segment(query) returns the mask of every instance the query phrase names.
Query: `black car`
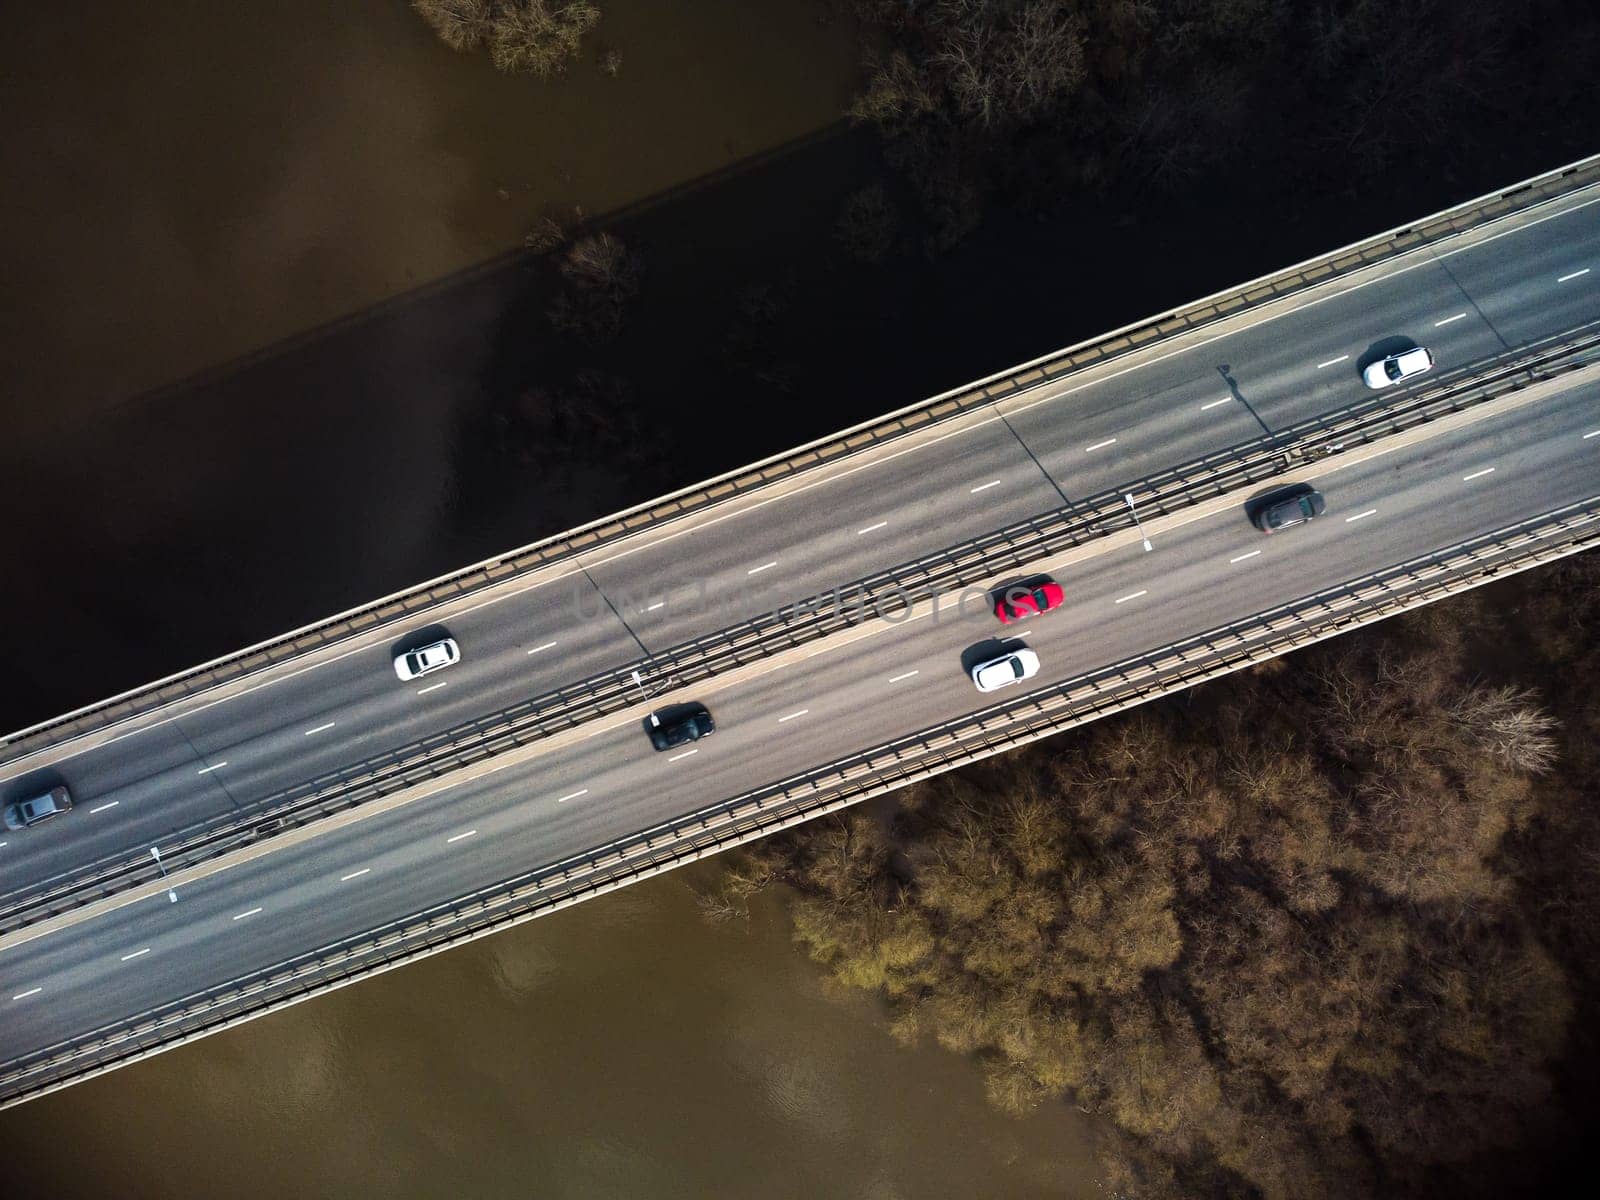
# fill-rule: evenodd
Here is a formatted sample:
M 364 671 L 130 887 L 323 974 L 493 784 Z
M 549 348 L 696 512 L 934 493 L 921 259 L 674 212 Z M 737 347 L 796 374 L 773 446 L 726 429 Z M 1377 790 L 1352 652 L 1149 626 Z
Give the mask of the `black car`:
M 704 705 L 696 703 L 676 706 L 650 715 L 644 724 L 656 751 L 664 751 L 711 735 L 716 729 L 711 713 Z
M 1262 533 L 1271 534 L 1294 525 L 1308 522 L 1323 514 L 1326 508 L 1324 497 L 1309 484 L 1300 484 L 1271 493 L 1254 502 L 1250 510 L 1251 521 Z

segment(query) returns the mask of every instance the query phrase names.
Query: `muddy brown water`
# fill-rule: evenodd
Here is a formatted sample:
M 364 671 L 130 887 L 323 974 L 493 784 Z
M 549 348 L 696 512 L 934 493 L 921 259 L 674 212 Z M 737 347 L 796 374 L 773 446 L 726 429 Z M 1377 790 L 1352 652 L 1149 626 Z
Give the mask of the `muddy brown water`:
M 0 399 L 12 441 L 77 425 L 121 400 L 363 308 L 517 245 L 540 213 L 599 215 L 838 121 L 857 79 L 857 51 L 849 28 L 825 22 L 815 0 L 602 0 L 603 19 L 564 79 L 548 82 L 495 73 L 484 56 L 452 53 L 401 0 L 277 0 L 272 5 L 176 0 L 155 4 L 95 1 L 31 6 L 12 15 L 0 53 L 0 230 Z M 608 78 L 595 63 L 607 47 L 622 54 L 620 74 Z
M 934 1048 L 904 1050 L 887 1035 L 871 997 L 826 995 L 815 967 L 791 943 L 779 896 L 759 897 L 748 923 L 706 926 L 681 873 L 589 902 L 0 1114 L 7 1197 L 563 1197 L 1085 1198 L 1097 1195 L 1089 1120 L 1060 1103 L 1018 1121 L 989 1108 L 975 1063 Z

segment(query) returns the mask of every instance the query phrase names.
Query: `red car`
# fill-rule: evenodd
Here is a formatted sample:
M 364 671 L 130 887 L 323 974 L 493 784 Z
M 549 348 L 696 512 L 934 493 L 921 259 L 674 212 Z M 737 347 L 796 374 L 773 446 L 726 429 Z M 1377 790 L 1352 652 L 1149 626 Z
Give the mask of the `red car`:
M 1002 623 L 1025 619 L 1060 606 L 1064 603 L 1064 594 L 1060 584 L 1047 582 L 1030 588 L 1019 586 L 1006 589 L 1002 598 L 995 603 L 995 614 Z

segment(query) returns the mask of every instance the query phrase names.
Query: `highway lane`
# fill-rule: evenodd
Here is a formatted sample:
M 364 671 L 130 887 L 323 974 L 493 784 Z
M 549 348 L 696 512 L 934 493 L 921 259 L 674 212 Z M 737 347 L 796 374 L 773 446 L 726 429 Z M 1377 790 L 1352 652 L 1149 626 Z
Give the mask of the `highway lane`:
M 744 618 L 1057 506 L 1063 494 L 1079 499 L 1366 397 L 1356 367 L 1377 340 L 1405 332 L 1434 347 L 1443 371 L 1500 349 L 1510 328 L 1523 340 L 1569 327 L 1600 313 L 1600 271 L 1560 281 L 1560 270 L 1600 259 L 1600 220 L 1591 204 L 1452 251 L 1360 286 L 1336 285 L 1325 298 L 1221 336 L 1183 339 L 998 406 L 1004 420 L 987 413 L 874 452 L 804 482 L 602 552 L 580 572 L 557 572 L 488 606 L 448 605 L 439 617 L 465 648 L 461 665 L 415 685 L 400 684 L 387 666 L 395 638 L 366 639 L 347 651 L 314 657 L 303 671 L 67 759 L 59 767 L 80 803 L 74 818 L 9 838 L 0 850 L 0 897 L 15 897 L 100 858 L 132 852 L 196 827 L 228 821 L 274 794 L 584 677 Z M 687 604 L 690 579 L 716 604 Z
M 123 1013 L 134 1013 L 543 865 L 836 757 L 1005 700 L 978 695 L 963 674 L 961 651 L 1005 631 L 985 615 L 891 624 L 867 639 L 736 684 L 706 688 L 720 731 L 699 746 L 657 755 L 635 722 L 607 729 L 504 772 L 186 886 L 179 903 L 145 900 L 0 954 L 0 1060 L 7 1061 Z M 1150 554 L 1135 544 L 1101 552 L 1060 577 L 1069 606 L 1021 629 L 1044 663 L 1040 685 L 1062 680 L 1426 551 L 1600 491 L 1600 438 L 1583 438 L 1600 425 L 1600 388 L 1593 384 L 1319 478 L 1329 512 L 1313 525 L 1266 539 L 1236 509 L 1195 520 L 1161 535 Z

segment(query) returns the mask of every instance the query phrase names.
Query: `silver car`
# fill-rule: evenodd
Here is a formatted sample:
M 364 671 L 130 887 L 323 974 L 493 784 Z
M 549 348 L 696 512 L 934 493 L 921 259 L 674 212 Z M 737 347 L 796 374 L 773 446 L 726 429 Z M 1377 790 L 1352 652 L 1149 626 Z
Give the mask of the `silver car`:
M 58 786 L 43 794 L 18 801 L 6 806 L 3 813 L 4 824 L 8 829 L 17 830 L 37 824 L 68 811 L 73 807 L 68 789 L 63 786 Z
M 435 643 L 394 656 L 393 665 L 398 678 L 404 681 L 413 680 L 456 663 L 460 657 L 459 646 L 453 638 L 445 638 Z
M 1036 675 L 1040 668 L 1039 658 L 1032 650 L 1022 647 L 994 659 L 975 665 L 971 671 L 971 678 L 979 691 L 988 692 L 1008 686 Z
M 1370 364 L 1363 370 L 1363 380 L 1369 388 L 1380 389 L 1403 382 L 1432 368 L 1434 360 L 1430 352 L 1424 347 L 1416 347 L 1387 357 Z

